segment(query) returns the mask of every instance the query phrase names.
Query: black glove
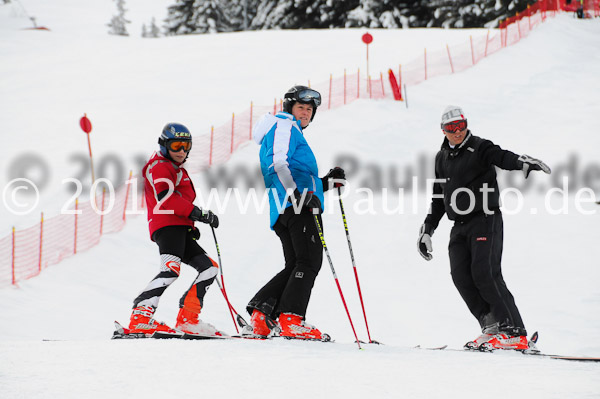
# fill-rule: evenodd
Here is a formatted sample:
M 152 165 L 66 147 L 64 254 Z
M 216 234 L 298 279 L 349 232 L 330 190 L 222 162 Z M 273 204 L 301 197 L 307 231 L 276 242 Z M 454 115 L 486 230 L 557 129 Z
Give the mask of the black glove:
M 526 179 L 528 177 L 530 172 L 534 170 L 541 170 L 548 174 L 552 173 L 550 167 L 540 160 L 536 159 L 524 154 L 518 158 L 518 162 L 519 162 Z
M 193 227 L 188 228 L 188 232 L 190 232 L 192 236 L 192 239 L 196 241 L 200 239 L 201 234 L 199 229 L 197 227 L 193 226 Z
M 424 223 L 421 227 L 419 232 L 418 247 L 419 254 L 426 260 L 431 260 L 433 256 L 429 253 L 432 252 L 432 244 L 431 237 L 434 231 L 434 229 L 428 224 Z
M 304 207 L 313 209 L 317 208 L 320 213 L 321 208 L 321 204 L 319 198 L 311 192 L 307 191 L 304 197 L 304 201 L 302 198 L 302 195 L 297 188 L 294 191 L 294 200 L 296 204 L 300 207 Z
M 344 185 L 344 182 L 339 180 L 346 180 L 345 173 L 343 169 L 339 167 L 334 167 L 321 179 L 324 191 L 330 190 L 329 183 L 331 180 L 335 180 L 333 186 L 337 188 Z
M 219 226 L 219 221 L 217 216 L 209 210 L 207 211 L 195 206 L 189 216 L 190 219 L 204 223 L 209 224 L 211 227 L 216 228 Z

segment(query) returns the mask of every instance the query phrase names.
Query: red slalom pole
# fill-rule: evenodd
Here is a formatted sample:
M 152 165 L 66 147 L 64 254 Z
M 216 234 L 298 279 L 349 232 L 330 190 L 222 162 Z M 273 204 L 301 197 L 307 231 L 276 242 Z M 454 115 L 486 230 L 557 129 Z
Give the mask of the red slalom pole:
M 239 333 L 238 327 L 236 322 L 236 318 L 241 325 L 248 325 L 245 321 L 235 310 L 229 301 L 226 293 L 223 275 L 223 271 L 220 251 L 219 247 L 214 228 L 211 225 L 211 228 L 216 247 L 217 251 L 219 267 L 221 277 L 221 281 L 220 283 L 217 276 L 215 279 L 220 289 L 228 306 L 236 331 L 236 333 Z M 243 323 L 239 321 L 242 319 Z M 236 316 L 233 316 L 235 312 Z
M 359 281 L 355 260 L 353 253 L 348 226 L 341 196 L 341 184 L 337 187 L 338 189 L 338 194 L 340 207 L 347 240 L 349 249 L 356 282 L 360 300 L 366 327 L 367 333 L 368 333 L 369 343 L 379 344 L 379 342 L 372 340 L 370 334 L 366 313 Z
M 318 216 L 314 213 L 314 218 L 319 235 L 322 244 L 329 262 L 330 267 L 339 292 L 350 323 L 353 332 L 359 349 L 362 349 L 353 324 L 341 287 L 336 273 L 326 244 L 324 238 L 320 223 L 319 224 Z

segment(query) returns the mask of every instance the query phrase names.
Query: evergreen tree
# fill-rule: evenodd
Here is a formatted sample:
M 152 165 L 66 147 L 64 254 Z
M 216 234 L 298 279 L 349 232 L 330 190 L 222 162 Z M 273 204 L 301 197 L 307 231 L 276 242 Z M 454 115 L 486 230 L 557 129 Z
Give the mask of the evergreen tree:
M 224 7 L 221 0 L 196 0 L 197 7 L 195 10 L 194 18 L 197 28 L 200 33 L 211 33 L 232 31 L 231 24 L 224 11 Z M 229 3 L 226 0 L 225 3 Z
M 129 36 L 125 25 L 131 22 L 125 18 L 125 12 L 127 11 L 125 8 L 125 0 L 113 0 L 116 2 L 118 14 L 112 17 L 111 22 L 106 25 L 110 27 L 109 34 L 125 36 Z
M 164 22 L 165 33 L 168 35 L 174 35 L 189 34 L 197 32 L 193 20 L 195 0 L 176 0 L 175 4 L 168 7 L 168 15 Z
M 236 31 L 249 30 L 252 22 L 256 15 L 260 1 L 261 0 L 232 0 L 226 2 L 227 6 L 223 10 L 227 19 L 229 22 L 231 30 Z M 243 19 L 245 18 L 244 14 L 246 14 L 246 21 Z M 244 22 L 246 22 L 246 26 L 244 28 Z
M 180 34 L 235 31 L 244 29 L 244 12 L 247 16 L 248 29 L 256 30 L 265 29 L 305 29 L 347 27 L 390 28 L 409 27 L 443 27 L 447 28 L 494 27 L 498 25 L 499 20 L 507 18 L 525 10 L 528 4 L 533 4 L 536 0 L 343 0 L 181 0 L 177 0 L 170 8 L 165 27 L 167 34 Z
M 148 33 L 148 37 L 154 38 L 158 38 L 160 35 L 160 30 L 156 23 L 154 16 L 151 21 Z
M 225 32 L 233 30 L 228 16 L 224 11 L 224 7 L 221 0 L 176 0 L 175 4 L 168 7 L 168 15 L 165 21 L 165 30 L 167 35 L 174 35 L 198 33 L 208 33 Z

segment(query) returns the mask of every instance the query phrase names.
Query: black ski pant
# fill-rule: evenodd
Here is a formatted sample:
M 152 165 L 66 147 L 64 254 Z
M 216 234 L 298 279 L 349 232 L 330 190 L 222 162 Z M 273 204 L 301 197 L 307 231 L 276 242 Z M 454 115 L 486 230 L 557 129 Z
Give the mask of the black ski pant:
M 482 213 L 474 216 L 465 222 L 455 222 L 451 232 L 449 250 L 451 273 L 454 284 L 471 312 L 477 319 L 483 329 L 497 323 L 501 332 L 506 332 L 512 335 L 526 335 L 525 327 L 513 297 L 507 287 L 502 275 L 501 266 L 503 243 L 503 221 L 501 212 L 497 209 L 494 214 L 488 215 Z
M 279 217 L 273 228 L 275 232 L 280 239 L 282 244 L 285 262 L 285 267 L 257 292 L 247 305 L 247 310 L 251 315 L 254 309 L 259 310 L 274 320 L 278 318 L 280 313 L 292 313 L 305 317 L 314 282 L 321 268 L 323 256 L 323 249 L 314 218 L 314 216 L 309 209 L 304 208 L 299 215 L 294 213 L 293 207 L 288 207 Z M 322 227 L 322 219 L 318 214 L 319 222 Z
M 190 287 L 180 299 L 180 308 L 185 306 L 191 310 L 199 312 L 203 304 L 203 299 L 208 288 L 213 282 L 218 270 L 218 264 L 210 258 L 194 238 L 192 226 L 166 226 L 154 232 L 152 239 L 157 243 L 161 257 L 161 266 L 160 271 L 134 301 L 134 308 L 141 304 L 157 307 L 160 297 L 164 292 L 179 276 L 181 263 L 188 264 L 198 271 L 198 275 Z

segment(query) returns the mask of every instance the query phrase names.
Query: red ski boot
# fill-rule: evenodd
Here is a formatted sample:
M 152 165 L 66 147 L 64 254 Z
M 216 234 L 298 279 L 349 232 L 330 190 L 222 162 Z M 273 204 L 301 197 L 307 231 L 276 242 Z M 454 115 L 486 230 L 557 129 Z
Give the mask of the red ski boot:
M 305 323 L 302 317 L 298 315 L 289 313 L 282 313 L 279 317 L 279 323 L 281 327 L 281 337 L 314 340 L 324 340 L 327 336 L 326 334 L 322 334 L 317 328 L 307 323 Z
M 175 329 L 171 328 L 165 324 L 157 321 L 152 318 L 155 311 L 154 306 L 139 306 L 134 308 L 130 319 L 129 330 L 129 334 L 138 334 L 143 333 L 146 337 L 150 337 L 155 333 L 161 333 L 169 335 L 179 336 L 183 334 Z
M 480 345 L 480 350 L 492 350 L 496 349 L 515 350 L 523 351 L 529 349 L 530 346 L 527 339 L 526 335 L 517 336 L 513 336 L 501 333 L 495 335 L 488 341 Z

